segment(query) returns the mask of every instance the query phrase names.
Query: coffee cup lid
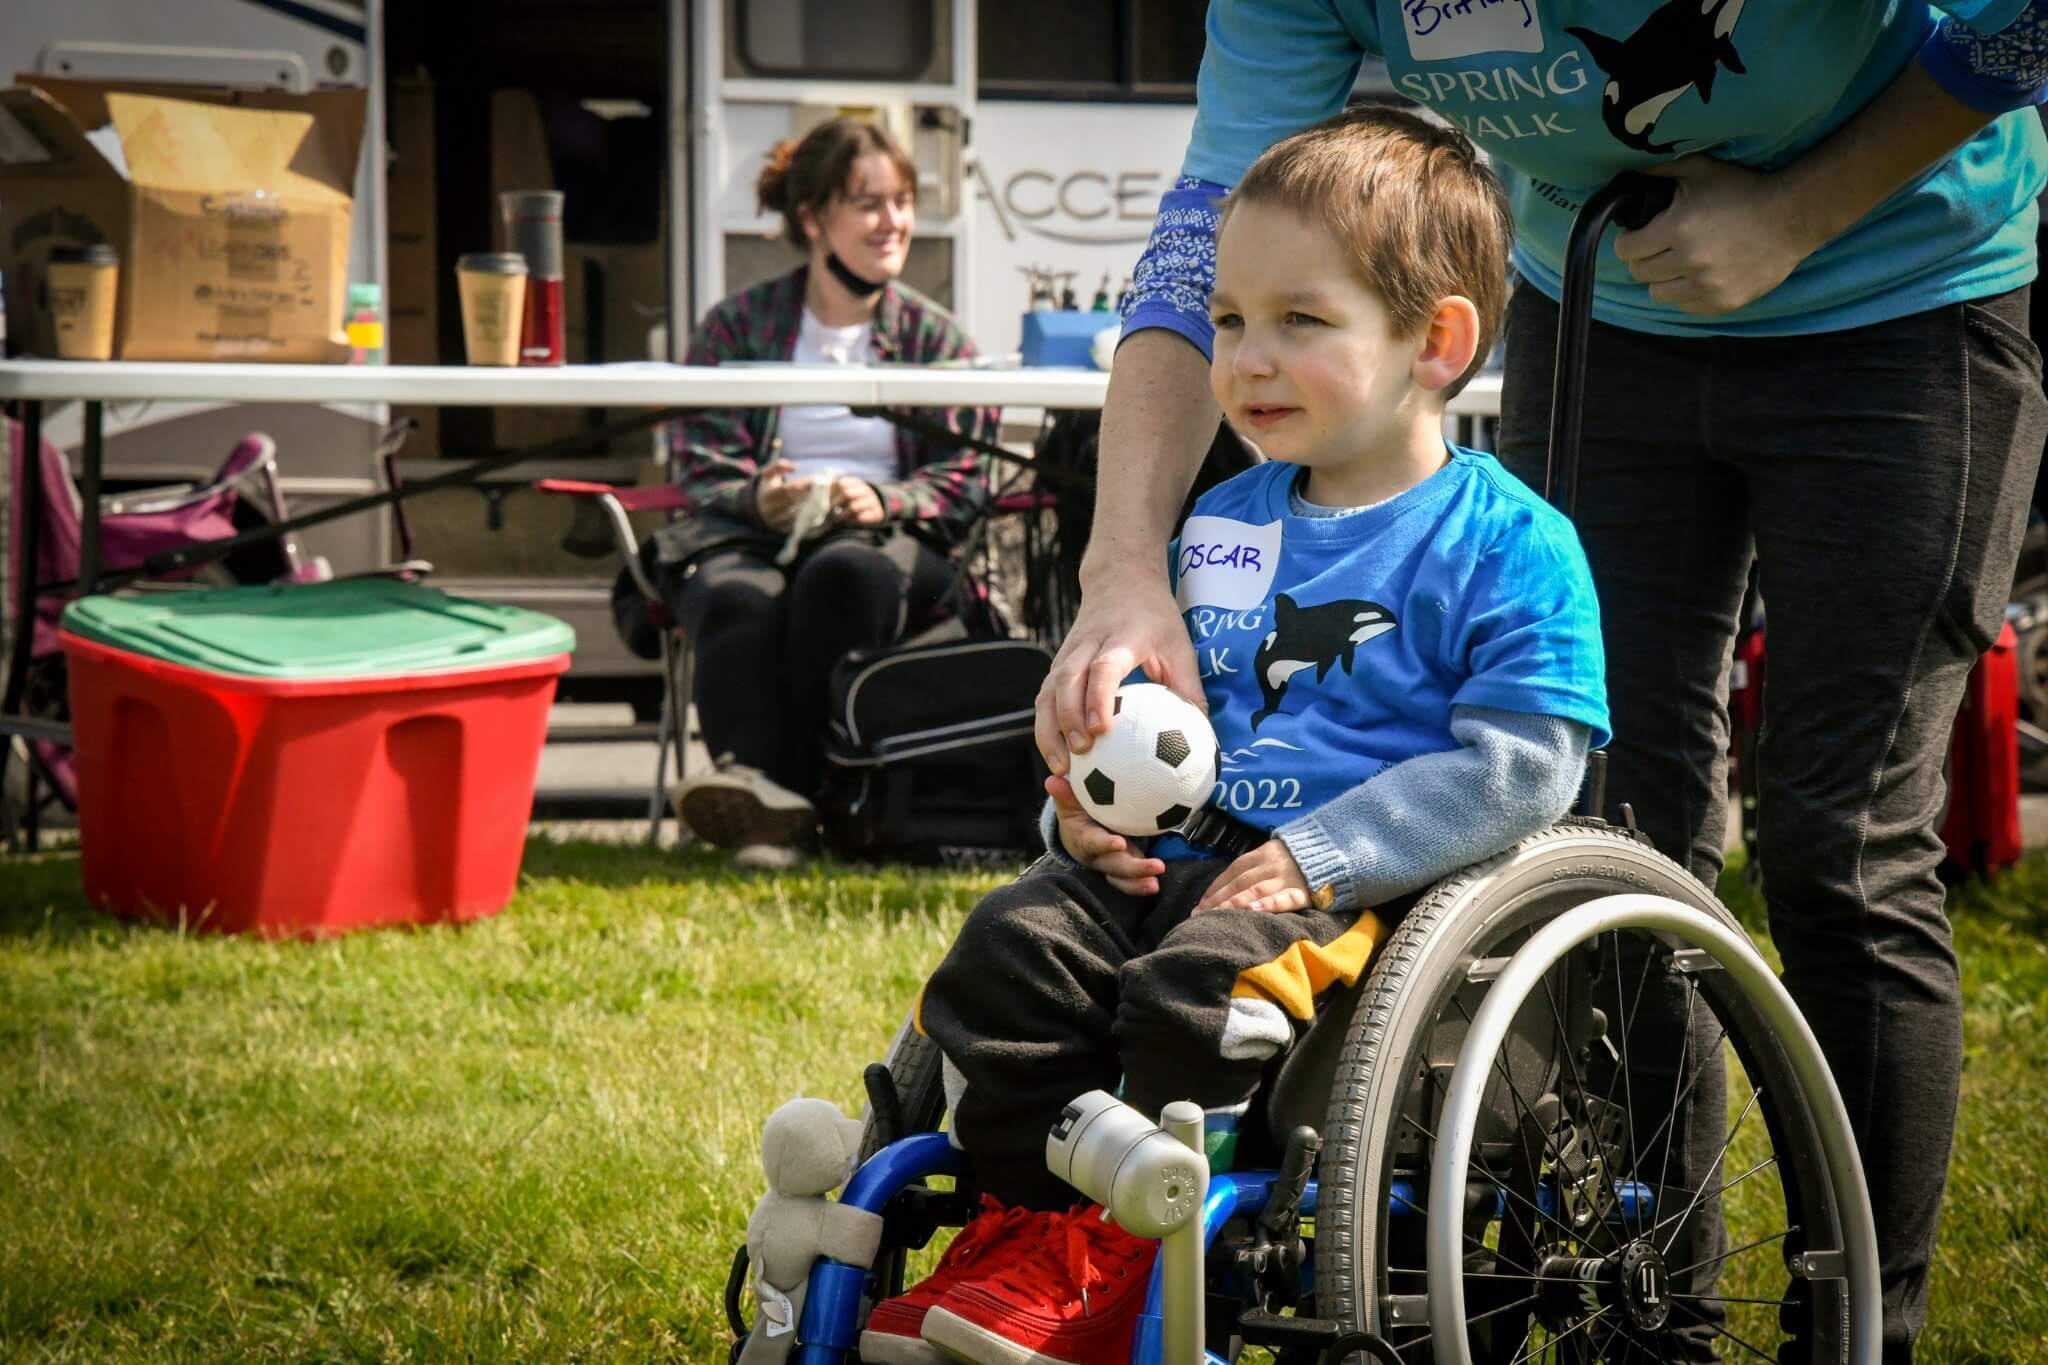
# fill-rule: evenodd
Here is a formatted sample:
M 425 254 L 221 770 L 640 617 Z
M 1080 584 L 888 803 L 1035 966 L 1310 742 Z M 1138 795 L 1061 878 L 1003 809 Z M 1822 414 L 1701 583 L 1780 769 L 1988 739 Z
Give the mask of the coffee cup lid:
M 457 270 L 465 272 L 516 275 L 528 274 L 528 266 L 524 256 L 519 253 L 471 253 L 460 256 L 457 262 Z
M 119 258 L 115 249 L 107 243 L 92 243 L 94 244 L 58 246 L 52 249 L 49 259 L 53 263 L 101 265 L 117 265 Z

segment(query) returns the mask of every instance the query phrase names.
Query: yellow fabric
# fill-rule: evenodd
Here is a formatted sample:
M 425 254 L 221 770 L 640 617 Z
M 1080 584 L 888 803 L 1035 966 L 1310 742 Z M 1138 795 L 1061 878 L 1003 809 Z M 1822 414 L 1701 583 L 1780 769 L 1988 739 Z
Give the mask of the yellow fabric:
M 1232 998 L 1267 998 L 1295 1019 L 1307 1021 L 1313 1018 L 1316 997 L 1335 982 L 1355 984 L 1385 931 L 1381 922 L 1371 911 L 1362 911 L 1354 924 L 1330 943 L 1321 946 L 1306 940 L 1296 942 L 1275 959 L 1240 972 L 1232 992 Z

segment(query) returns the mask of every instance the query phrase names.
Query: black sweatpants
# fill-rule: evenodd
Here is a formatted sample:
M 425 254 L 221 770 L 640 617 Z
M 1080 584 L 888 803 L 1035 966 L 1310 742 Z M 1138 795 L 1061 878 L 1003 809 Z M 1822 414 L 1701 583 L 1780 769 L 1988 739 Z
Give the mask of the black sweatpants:
M 845 530 L 808 542 L 789 566 L 775 565 L 772 552 L 742 546 L 712 552 L 661 585 L 671 611 L 694 648 L 694 698 L 707 749 L 762 771 L 781 786 L 809 798 L 819 785 L 831 670 L 851 650 L 878 647 L 900 638 L 908 622 L 932 611 L 954 583 L 955 571 L 948 559 L 902 528 Z
M 1174 1099 L 1192 1100 L 1206 1109 L 1231 1109 L 1249 1102 L 1269 1067 L 1297 1041 L 1331 987 L 1358 980 L 1382 928 L 1370 912 L 1309 910 L 1285 915 L 1233 910 L 1190 913 L 1228 860 L 1209 858 L 1170 862 L 1155 897 L 1131 897 L 1116 890 L 1098 873 L 1047 858 L 977 904 L 920 998 L 917 1021 L 966 1085 L 954 1100 L 952 1132 L 972 1156 L 981 1189 L 1008 1204 L 1065 1209 L 1077 1195 L 1046 1170 L 1045 1136 L 1069 1100 L 1092 1089 L 1122 1090 L 1124 1100 L 1150 1117 Z
M 1885 1360 L 1907 1361 L 1920 1328 L 1957 1103 L 1962 1044 L 1959 977 L 1938 874 L 1944 757 L 1967 675 L 2000 626 L 2048 421 L 2039 351 L 2028 337 L 2028 289 L 1838 333 L 1784 338 L 1676 338 L 1592 328 L 1578 522 L 1601 602 L 1614 736 L 1607 800 L 1628 803 L 1655 844 L 1711 886 L 1720 870 L 1728 807 L 1726 677 L 1753 547 L 1767 616 L 1767 716 L 1760 753 L 1759 857 L 1772 928 L 1787 984 L 1824 1048 L 1856 1132 L 1874 1206 L 1885 1290 Z M 1541 487 L 1559 310 L 1525 284 L 1509 304 L 1501 458 L 1527 481 Z M 1728 1116 L 1716 1077 L 1688 1106 L 1689 1177 L 1696 1182 L 1726 1136 Z M 1696 1228 L 1695 1247 L 1717 1245 L 1718 1226 Z M 1683 1020 L 1680 992 L 1662 1002 L 1668 1018 Z M 1665 1030 L 1674 1063 L 1681 1027 Z

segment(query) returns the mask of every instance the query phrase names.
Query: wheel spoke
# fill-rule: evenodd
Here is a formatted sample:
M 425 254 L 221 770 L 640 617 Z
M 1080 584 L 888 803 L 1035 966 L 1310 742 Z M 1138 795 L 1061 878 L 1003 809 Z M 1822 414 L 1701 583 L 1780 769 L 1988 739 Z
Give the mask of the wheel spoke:
M 1782 1299 L 1766 1299 L 1749 1297 L 1719 1296 L 1669 1293 L 1665 1296 L 1673 1301 L 1680 1300 L 1720 1303 L 1735 1303 L 1765 1305 L 1783 1308 L 1789 1306 L 1791 1301 Z
M 1519 1085 L 1504 1064 L 1500 1053 L 1496 1052 L 1491 1060 L 1493 1069 L 1507 1082 L 1511 1093 L 1524 1114 L 1533 1124 L 1535 1120 L 1533 1108 L 1522 1094 Z M 1517 1133 L 1525 1161 L 1529 1158 L 1527 1133 L 1521 1124 L 1517 1123 Z M 1469 1029 L 1473 1020 L 1460 1001 L 1454 995 L 1451 1000 Z M 1542 1147 L 1543 1157 L 1555 1161 L 1556 1154 L 1545 1133 Z M 1532 1168 L 1538 1163 L 1531 1161 Z
M 1706 1187 L 1713 1178 L 1713 1172 L 1720 1167 L 1730 1146 L 1761 1094 L 1761 1088 L 1752 1086 L 1749 1098 L 1716 1155 L 1703 1172 L 1700 1188 L 1694 1194 L 1686 1209 L 1679 1217 L 1680 1226 L 1674 1229 L 1664 1245 L 1658 1248 L 1660 1255 L 1668 1255 L 1671 1247 L 1683 1230 L 1683 1223 L 1706 1196 Z
M 1538 1283 L 1545 1282 L 1544 1277 L 1536 1274 L 1502 1274 L 1498 1272 L 1468 1270 L 1461 1273 L 1465 1280 L 1488 1279 L 1506 1281 Z M 1388 1274 L 1426 1275 L 1426 1270 L 1418 1269 L 1389 1267 Z
M 1467 1157 L 1468 1169 L 1475 1170 L 1504 1194 L 1507 1198 L 1520 1204 L 1530 1212 L 1557 1229 L 1559 1233 L 1570 1239 L 1576 1240 L 1576 1234 L 1523 1195 L 1509 1187 L 1483 1165 Z M 1439 1141 L 1431 1131 L 1412 1115 L 1404 1114 L 1403 1118 L 1412 1124 L 1434 1143 Z
M 1663 1158 L 1657 1183 L 1660 1190 L 1668 1186 L 1668 1170 L 1671 1151 L 1677 1137 L 1676 1118 L 1682 1101 L 1690 1092 L 1691 1087 L 1675 1083 L 1672 1106 L 1669 1116 L 1656 1132 L 1663 1133 L 1668 1127 L 1669 1135 L 1665 1138 Z M 1693 1007 L 1697 1000 L 1697 990 L 1690 977 L 1686 979 L 1687 997 L 1683 1039 L 1677 1080 L 1682 1081 L 1690 1051 L 1690 1042 L 1693 1017 Z M 1654 1145 L 1657 1137 L 1655 1133 L 1647 1145 Z
M 1777 1154 L 1773 1153 L 1742 1174 L 1722 1184 L 1707 1197 L 1716 1198 L 1765 1169 L 1777 1165 Z M 1669 1219 L 1660 1220 L 1645 1236 L 1654 1236 L 1655 1232 L 1683 1218 L 1686 1214 L 1682 1213 Z
M 1493 1061 L 1493 1067 L 1507 1083 L 1516 1102 L 1533 1126 L 1537 1122 L 1533 1108 L 1522 1093 L 1518 1084 L 1504 1064 L 1500 1053 L 1496 1052 Z M 1557 1229 L 1567 1238 L 1574 1242 L 1582 1241 L 1578 1234 L 1558 1219 L 1543 1213 L 1539 1206 L 1527 1199 L 1520 1199 L 1523 1204 Z M 1473 1160 L 1468 1152 L 1467 1165 L 1481 1170 L 1505 1192 L 1513 1193 L 1481 1165 Z M 1549 1142 L 1547 1133 L 1541 1146 L 1544 1156 L 1556 1165 L 1558 1154 Z M 1529 1156 L 1526 1133 L 1519 1122 L 1516 1126 L 1525 1159 Z M 1462 1003 L 1453 996 L 1453 1002 L 1469 1028 L 1472 1020 Z M 1603 1255 L 1602 1260 L 1613 1260 L 1610 1255 Z
M 1554 1335 L 1542 1346 L 1531 1352 L 1526 1352 L 1512 1361 L 1509 1365 L 1521 1365 L 1537 1352 L 1554 1349 L 1562 1342 L 1572 1336 L 1589 1328 L 1609 1311 L 1606 1307 L 1602 1307 L 1563 1332 Z
M 1582 1099 L 1590 1093 L 1585 1085 L 1558 1005 L 1547 973 L 1543 979 L 1544 992 L 1571 1072 L 1573 1083 Z M 1598 1145 L 1597 1127 L 1594 1136 L 1595 1158 L 1599 1163 L 1600 1177 L 1617 1212 L 1623 1207 L 1619 1192 L 1608 1171 L 1605 1150 Z M 1562 1197 L 1560 1193 L 1560 1207 L 1562 1212 Z
M 1632 1334 L 1622 1322 L 1616 1321 L 1606 1325 L 1609 1332 L 1608 1340 L 1610 1344 L 1615 1336 L 1623 1338 L 1627 1344 L 1628 1354 L 1623 1357 L 1624 1363 L 1640 1351 L 1653 1362 L 1657 1360 L 1657 1355 L 1654 1349 L 1642 1342 Z M 1606 1347 L 1595 1348 L 1604 1352 Z
M 1513 1261 L 1496 1248 L 1486 1248 L 1483 1239 L 1468 1232 L 1462 1232 L 1464 1240 L 1468 1247 L 1483 1250 L 1490 1250 L 1501 1262 L 1519 1271 L 1529 1272 L 1530 1268 Z M 1395 1195 L 1390 1195 L 1390 1199 L 1398 1200 L 1401 1205 L 1426 1218 L 1428 1210 L 1411 1200 Z M 1426 1270 L 1405 1270 L 1389 1267 L 1388 1274 L 1404 1273 L 1426 1275 Z M 1428 1130 L 1409 1116 L 1404 1115 L 1426 1134 Z M 1525 1277 L 1531 1279 L 1539 1278 L 1530 1272 Z
M 1523 1298 L 1498 1306 L 1476 1315 L 1468 1316 L 1466 1322 L 1468 1326 L 1481 1322 L 1523 1306 L 1536 1303 L 1540 1296 L 1536 1294 L 1531 1294 Z
M 1652 955 L 1645 952 L 1644 963 L 1633 1002 L 1622 1007 L 1620 1054 L 1617 1076 L 1612 1078 L 1602 1102 L 1612 1106 L 1616 1079 L 1623 1085 L 1627 1116 L 1629 1172 L 1632 1177 L 1640 1170 L 1634 1120 L 1635 1111 L 1632 1088 L 1632 1070 L 1629 1060 L 1629 1041 L 1634 1017 L 1639 1017 L 1642 994 L 1647 983 Z M 1622 969 L 1620 930 L 1615 930 L 1612 935 L 1614 946 L 1617 1004 L 1621 999 L 1621 979 Z
M 1787 1229 L 1756 1240 L 1711 1258 L 1667 1272 L 1668 1277 L 1673 1278 L 1706 1266 L 1718 1264 L 1744 1252 L 1784 1239 L 1792 1233 L 1800 1229 L 1795 1225 Z

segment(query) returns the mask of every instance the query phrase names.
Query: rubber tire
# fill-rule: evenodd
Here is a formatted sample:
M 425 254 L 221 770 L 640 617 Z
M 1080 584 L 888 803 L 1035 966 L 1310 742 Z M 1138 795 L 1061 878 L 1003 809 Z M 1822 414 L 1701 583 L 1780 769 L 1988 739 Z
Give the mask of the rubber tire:
M 945 1113 L 941 1054 L 937 1044 L 917 1030 L 911 1017 L 906 1017 L 884 1058 L 894 1085 L 906 1130 L 897 1137 L 935 1129 Z M 883 1145 L 871 1112 L 864 1106 L 862 1115 L 864 1124 L 858 1158 L 863 1164 Z
M 1696 907 L 1738 932 L 1746 932 L 1706 888 L 1683 869 L 1622 829 L 1589 823 L 1560 825 L 1527 838 L 1503 854 L 1439 884 L 1411 909 L 1382 948 L 1349 1023 L 1325 1122 L 1316 1223 L 1316 1315 L 1376 1334 L 1384 1334 L 1377 1295 L 1379 1221 L 1360 1233 L 1359 1192 L 1380 1190 L 1391 1143 L 1386 1140 L 1404 1097 L 1418 1030 L 1438 1015 L 1468 961 L 1485 955 L 1508 935 L 1597 897 L 1631 890 L 1659 895 Z M 1359 1267 L 1363 1258 L 1372 1289 L 1361 1294 Z

